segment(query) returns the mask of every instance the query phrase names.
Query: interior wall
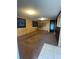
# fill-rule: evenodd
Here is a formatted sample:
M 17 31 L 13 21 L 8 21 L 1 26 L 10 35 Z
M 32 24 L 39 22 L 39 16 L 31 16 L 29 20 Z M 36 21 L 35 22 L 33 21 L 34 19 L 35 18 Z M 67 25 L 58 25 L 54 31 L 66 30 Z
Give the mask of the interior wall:
M 50 26 L 48 22 L 47 21 L 46 25 L 41 28 L 43 30 L 45 30 L 49 32 L 49 26 Z
M 61 15 L 59 15 L 57 22 L 57 27 L 61 27 Z
M 43 26 L 40 28 L 40 30 L 44 30 L 49 32 L 50 31 L 49 27 L 50 29 L 50 20 L 48 19 L 49 20 L 40 21 L 43 23 L 39 25 Z
M 61 29 L 61 15 L 59 15 L 57 23 L 57 27 L 60 27 Z M 60 30 L 59 39 L 58 46 L 62 47 L 61 46 L 61 32 Z
M 58 46 L 61 47 L 61 34 L 60 32 L 59 39 Z
M 26 28 L 17 28 L 17 36 L 21 36 L 32 32 L 38 29 L 33 27 L 32 26 L 32 20 L 31 19 L 27 19 L 26 17 Z

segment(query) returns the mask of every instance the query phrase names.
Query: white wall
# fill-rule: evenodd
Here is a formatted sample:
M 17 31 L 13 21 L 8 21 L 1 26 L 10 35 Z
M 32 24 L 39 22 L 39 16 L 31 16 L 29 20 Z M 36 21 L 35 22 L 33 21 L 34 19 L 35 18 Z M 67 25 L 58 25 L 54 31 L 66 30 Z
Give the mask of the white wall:
M 17 59 L 20 59 L 19 51 L 17 47 Z
M 49 28 L 50 24 L 48 23 L 43 27 L 42 26 L 41 30 L 45 30 L 49 32 Z
M 59 15 L 57 23 L 57 27 L 61 27 L 61 15 Z M 59 39 L 58 46 L 62 47 L 61 46 L 61 32 L 60 30 Z
M 40 29 L 40 30 L 44 30 L 49 32 L 50 22 L 50 20 L 46 20 L 44 21 L 40 21 L 42 22 L 41 26 L 42 26 Z M 44 25 L 42 25 L 42 24 L 43 24 Z
M 58 18 L 57 23 L 57 27 L 61 27 L 61 14 Z

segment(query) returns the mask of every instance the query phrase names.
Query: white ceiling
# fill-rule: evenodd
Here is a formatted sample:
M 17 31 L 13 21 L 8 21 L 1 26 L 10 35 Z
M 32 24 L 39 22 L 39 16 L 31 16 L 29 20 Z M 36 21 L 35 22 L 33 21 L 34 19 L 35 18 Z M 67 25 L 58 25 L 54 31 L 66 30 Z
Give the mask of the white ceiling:
M 54 18 L 56 15 L 57 17 L 57 15 L 61 9 L 61 0 L 17 0 L 17 9 L 18 7 L 17 11 L 17 15 L 22 17 L 22 16 L 26 17 L 27 15 L 21 11 L 24 10 L 25 10 L 29 8 L 33 9 L 39 13 L 35 16 L 31 16 L 35 18 L 38 17 L 42 17 L 42 16 Z

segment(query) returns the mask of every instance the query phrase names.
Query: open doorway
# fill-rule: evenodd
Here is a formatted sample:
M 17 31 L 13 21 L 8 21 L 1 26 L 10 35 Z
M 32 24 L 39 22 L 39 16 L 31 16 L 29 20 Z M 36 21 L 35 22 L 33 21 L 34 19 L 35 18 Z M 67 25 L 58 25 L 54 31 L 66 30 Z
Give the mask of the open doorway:
M 55 20 L 50 20 L 50 32 L 54 32 L 55 30 Z

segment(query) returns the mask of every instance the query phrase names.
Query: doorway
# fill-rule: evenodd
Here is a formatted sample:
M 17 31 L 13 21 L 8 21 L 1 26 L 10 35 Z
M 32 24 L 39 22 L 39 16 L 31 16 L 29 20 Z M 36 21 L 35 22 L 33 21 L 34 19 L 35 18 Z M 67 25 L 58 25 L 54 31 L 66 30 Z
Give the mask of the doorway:
M 50 20 L 50 32 L 54 32 L 55 28 L 55 20 Z

